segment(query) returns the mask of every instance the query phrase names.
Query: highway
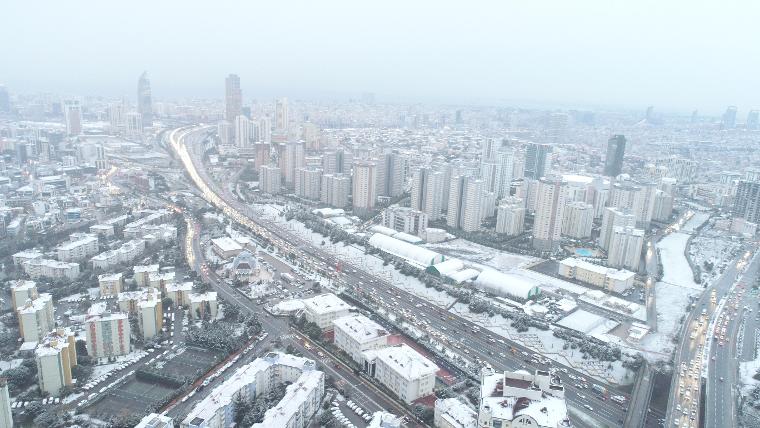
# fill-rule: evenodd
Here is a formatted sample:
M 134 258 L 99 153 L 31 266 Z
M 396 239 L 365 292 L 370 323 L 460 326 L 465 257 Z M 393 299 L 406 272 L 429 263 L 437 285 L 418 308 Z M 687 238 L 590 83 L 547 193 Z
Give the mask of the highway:
M 738 380 L 738 362 L 755 359 L 756 346 L 755 337 L 760 322 L 755 315 L 757 311 L 757 294 L 749 290 L 757 277 L 760 266 L 760 260 L 755 256 L 749 262 L 739 283 L 727 295 L 721 296 L 718 305 L 714 327 L 711 333 L 712 339 L 707 367 L 705 415 L 704 427 L 709 428 L 718 428 L 728 426 L 737 426 Z
M 198 154 L 188 150 L 198 143 L 211 127 L 177 128 L 169 134 L 170 144 L 181 160 L 188 174 L 207 200 L 235 221 L 276 246 L 282 253 L 295 255 L 302 261 L 316 268 L 343 266 L 338 281 L 359 296 L 373 295 L 391 309 L 404 310 L 435 321 L 432 326 L 450 338 L 460 337 L 462 349 L 468 349 L 470 359 L 478 359 L 493 366 L 496 370 L 513 370 L 524 367 L 530 370 L 547 367 L 524 361 L 533 352 L 518 343 L 510 342 L 491 333 L 473 333 L 475 324 L 428 302 L 364 271 L 361 267 L 356 266 L 345 260 L 340 260 L 276 224 L 257 217 L 250 208 L 243 205 L 229 192 L 214 189 L 215 185 L 206 175 Z M 589 390 L 574 385 L 591 385 L 586 375 L 574 369 L 557 365 L 562 370 L 568 372 L 563 375 L 569 405 L 582 410 L 585 404 L 592 408 L 589 416 L 610 427 L 622 425 L 624 412 L 622 407 L 598 396 Z M 387 296 L 389 292 L 398 299 L 394 302 L 378 296 Z M 572 380 L 571 375 L 577 379 L 587 380 L 587 382 Z M 193 142 L 183 142 L 190 135 Z M 626 395 L 615 390 L 613 394 Z

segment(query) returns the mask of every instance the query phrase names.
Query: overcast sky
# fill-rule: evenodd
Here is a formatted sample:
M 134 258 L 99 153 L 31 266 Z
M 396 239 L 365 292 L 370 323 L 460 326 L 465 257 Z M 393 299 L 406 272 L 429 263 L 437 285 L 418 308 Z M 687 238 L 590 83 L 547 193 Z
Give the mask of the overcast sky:
M 146 69 L 151 77 L 154 99 L 193 96 L 222 98 L 224 77 L 229 73 L 240 74 L 245 99 L 275 97 L 344 99 L 365 92 L 374 92 L 379 100 L 460 103 L 541 103 L 562 106 L 618 106 L 643 109 L 651 103 L 659 110 L 722 112 L 728 104 L 738 104 L 741 115 L 760 104 L 760 1 L 638 0 L 476 1 L 333 1 L 126 1 L 5 1 L 0 7 L 0 79 L 11 91 L 135 97 L 136 78 Z

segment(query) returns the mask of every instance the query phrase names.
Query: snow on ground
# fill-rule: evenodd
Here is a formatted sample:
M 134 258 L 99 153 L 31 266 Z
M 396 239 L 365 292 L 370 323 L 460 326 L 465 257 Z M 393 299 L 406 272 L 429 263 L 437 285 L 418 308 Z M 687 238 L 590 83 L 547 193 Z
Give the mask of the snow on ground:
M 740 362 L 739 372 L 740 378 L 740 382 L 742 385 L 742 389 L 749 393 L 749 391 L 760 383 L 760 382 L 752 377 L 760 370 L 760 357 L 758 359 L 746 362 Z
M 491 248 L 463 239 L 459 238 L 450 241 L 439 243 L 423 245 L 425 247 L 451 257 L 459 258 L 465 261 L 478 265 L 490 267 L 499 270 L 508 270 L 520 267 L 524 267 L 541 260 L 534 257 L 522 255 L 514 254 Z
M 655 293 L 657 313 L 657 332 L 651 333 L 641 341 L 641 346 L 645 355 L 654 360 L 668 357 L 674 348 L 673 338 L 678 332 L 691 298 L 699 295 L 703 290 L 702 286 L 694 282 L 693 273 L 686 257 L 685 252 L 690 236 L 686 231 L 692 231 L 708 219 L 710 214 L 697 212 L 687 221 L 679 232 L 672 233 L 661 239 L 656 245 L 660 253 L 663 274 L 662 281 L 655 283 Z
M 96 379 L 116 369 L 119 364 L 117 363 L 113 363 L 109 364 L 98 365 L 94 366 L 92 374 L 90 378 L 92 379 Z

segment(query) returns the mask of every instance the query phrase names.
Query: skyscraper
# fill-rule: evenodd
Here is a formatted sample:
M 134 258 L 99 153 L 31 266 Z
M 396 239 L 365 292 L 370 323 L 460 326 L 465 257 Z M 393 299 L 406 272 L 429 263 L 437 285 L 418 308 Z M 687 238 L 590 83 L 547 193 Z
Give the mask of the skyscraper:
M 556 252 L 559 248 L 562 226 L 563 215 L 565 203 L 565 184 L 560 177 L 546 177 L 539 180 L 537 193 L 535 215 L 533 229 L 533 239 L 532 244 L 534 248 L 541 251 Z
M 760 129 L 760 111 L 756 110 L 751 110 L 748 114 L 746 125 L 747 130 L 756 130 Z
M 722 122 L 721 122 L 723 129 L 731 129 L 735 128 L 736 124 L 736 119 L 738 110 L 736 106 L 729 106 L 726 110 L 722 117 Z
M 551 155 L 552 149 L 548 144 L 528 143 L 526 150 L 524 172 L 524 176 L 530 178 L 537 180 L 548 174 L 551 161 Z
M 524 201 L 520 198 L 516 197 L 507 197 L 501 201 L 497 211 L 496 233 L 505 234 L 509 236 L 516 236 L 523 232 L 525 211 Z
M 408 160 L 405 155 L 395 152 L 384 154 L 378 164 L 382 170 L 378 172 L 378 195 L 381 196 L 395 197 L 401 195 L 404 191 L 408 167 Z
M 288 123 L 289 119 L 288 112 L 288 99 L 283 97 L 276 100 L 275 109 L 275 130 L 280 133 L 287 132 L 288 128 Z
M 760 222 L 760 182 L 745 180 L 740 180 L 737 189 L 736 196 L 734 202 L 733 212 L 735 216 L 741 217 L 750 222 L 756 223 Z
M 76 136 L 81 134 L 82 130 L 81 119 L 82 115 L 81 106 L 78 100 L 64 100 L 64 116 L 67 133 L 68 136 Z
M 242 94 L 239 76 L 231 73 L 225 80 L 225 117 L 228 122 L 233 122 L 235 118 L 241 115 L 242 111 Z
M 610 242 L 610 246 L 608 252 L 608 266 L 618 268 L 628 269 L 634 272 L 638 271 L 641 258 L 641 251 L 643 246 L 644 232 L 642 229 L 636 229 L 629 227 L 614 227 Z
M 460 229 L 464 231 L 475 231 L 479 229 L 481 222 L 481 213 L 483 202 L 483 195 L 485 187 L 485 181 L 474 177 L 462 175 L 452 177 L 450 186 L 447 219 L 447 226 Z
M 602 225 L 600 231 L 599 242 L 599 246 L 605 250 L 608 250 L 613 232 L 616 227 L 634 227 L 635 223 L 635 216 L 627 211 L 622 211 L 612 207 L 606 207 L 602 217 Z
M 593 224 L 593 215 L 594 213 L 593 206 L 581 201 L 574 201 L 568 203 L 564 208 L 562 230 L 562 234 L 572 238 L 581 239 L 590 237 Z
M 355 214 L 366 214 L 372 211 L 375 206 L 377 186 L 376 182 L 377 176 L 377 167 L 374 162 L 366 161 L 356 161 L 353 165 L 353 180 L 352 203 Z
M 412 181 L 411 202 L 411 208 L 423 212 L 427 215 L 429 220 L 437 220 L 441 217 L 444 181 L 444 173 L 441 171 L 434 171 L 430 168 L 421 168 L 415 173 Z
M 137 89 L 138 111 L 142 116 L 142 122 L 143 128 L 153 126 L 153 119 L 152 100 L 150 82 L 148 78 L 147 72 L 143 72 L 139 78 Z
M 293 141 L 286 143 L 282 153 L 283 157 L 281 166 L 283 169 L 282 173 L 284 177 L 285 186 L 290 189 L 294 189 L 295 182 L 296 170 L 304 166 L 305 146 L 303 141 Z
M 614 177 L 619 176 L 622 170 L 623 161 L 626 145 L 626 138 L 622 135 L 614 135 L 608 140 L 604 171 L 604 175 Z

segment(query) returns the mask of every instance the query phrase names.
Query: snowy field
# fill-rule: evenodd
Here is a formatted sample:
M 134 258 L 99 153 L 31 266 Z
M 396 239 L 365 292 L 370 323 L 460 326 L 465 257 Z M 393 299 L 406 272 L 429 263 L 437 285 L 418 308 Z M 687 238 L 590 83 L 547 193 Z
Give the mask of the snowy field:
M 660 252 L 663 274 L 662 280 L 655 285 L 655 293 L 657 312 L 657 332 L 650 334 L 642 340 L 641 346 L 645 356 L 652 360 L 666 359 L 674 349 L 673 337 L 677 334 L 688 306 L 692 297 L 698 296 L 703 290 L 702 286 L 694 282 L 693 273 L 685 254 L 687 244 L 691 235 L 685 232 L 693 231 L 710 217 L 707 213 L 697 212 L 687 221 L 679 232 L 672 233 L 663 238 L 655 246 Z
M 432 244 L 426 244 L 424 247 L 448 256 L 458 258 L 480 267 L 490 267 L 499 270 L 510 270 L 515 268 L 527 266 L 541 260 L 534 257 L 509 253 L 494 249 L 459 238 L 447 242 Z

